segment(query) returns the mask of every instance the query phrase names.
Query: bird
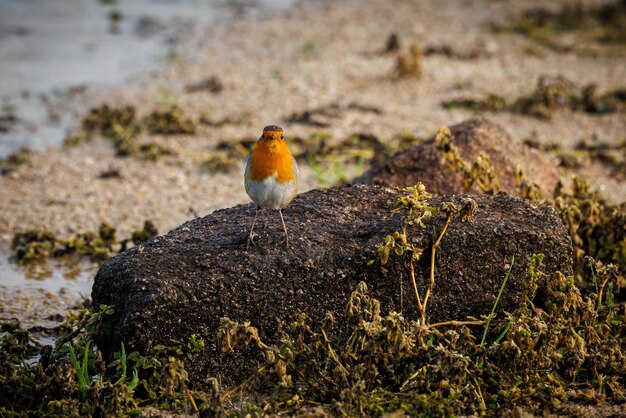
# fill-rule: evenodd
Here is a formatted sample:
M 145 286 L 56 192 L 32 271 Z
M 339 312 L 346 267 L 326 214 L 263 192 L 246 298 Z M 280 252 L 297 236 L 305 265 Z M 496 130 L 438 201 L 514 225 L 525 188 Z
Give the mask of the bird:
M 244 177 L 244 182 L 246 193 L 257 206 L 248 237 L 246 248 L 247 250 L 253 241 L 254 228 L 260 209 L 278 209 L 284 232 L 284 244 L 289 247 L 289 239 L 283 216 L 282 211 L 297 195 L 299 170 L 296 160 L 292 155 L 284 138 L 284 130 L 278 125 L 269 125 L 264 128 L 261 136 L 254 147 L 246 162 Z

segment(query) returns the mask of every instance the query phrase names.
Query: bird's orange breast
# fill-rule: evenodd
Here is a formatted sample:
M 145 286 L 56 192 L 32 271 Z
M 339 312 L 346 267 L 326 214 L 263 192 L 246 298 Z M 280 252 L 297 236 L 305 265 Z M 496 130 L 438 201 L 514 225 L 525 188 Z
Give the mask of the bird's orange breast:
M 275 176 L 277 183 L 286 183 L 292 181 L 295 176 L 292 156 L 285 141 L 281 139 L 266 140 L 262 139 L 256 144 L 251 158 L 249 174 L 251 179 L 255 181 L 262 181 L 269 177 Z

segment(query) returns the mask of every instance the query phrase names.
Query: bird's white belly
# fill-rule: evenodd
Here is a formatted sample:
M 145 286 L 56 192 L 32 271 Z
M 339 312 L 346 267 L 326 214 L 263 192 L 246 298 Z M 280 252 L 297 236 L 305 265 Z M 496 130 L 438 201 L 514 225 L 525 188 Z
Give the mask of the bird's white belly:
M 277 209 L 286 207 L 294 197 L 297 192 L 297 180 L 285 183 L 278 183 L 274 177 L 269 177 L 262 181 L 251 180 L 246 177 L 245 182 L 245 188 L 247 193 L 254 203 L 262 208 Z

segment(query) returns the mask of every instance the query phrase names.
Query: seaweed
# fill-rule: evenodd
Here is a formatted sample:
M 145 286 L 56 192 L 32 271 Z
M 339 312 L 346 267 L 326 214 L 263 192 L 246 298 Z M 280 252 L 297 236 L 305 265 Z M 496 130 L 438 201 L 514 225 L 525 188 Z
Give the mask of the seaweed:
M 89 141 L 97 134 L 101 134 L 112 143 L 118 156 L 136 156 L 145 160 L 154 161 L 163 156 L 176 154 L 172 150 L 155 143 L 139 143 L 139 135 L 144 130 L 151 134 L 162 134 L 166 135 L 183 134 L 195 134 L 196 123 L 185 116 L 181 108 L 173 105 L 164 111 L 154 111 L 141 120 L 136 117 L 136 109 L 132 106 L 113 107 L 104 104 L 92 110 L 82 119 L 82 129 L 68 134 L 64 141 L 64 146 L 68 148 L 77 146 L 84 142 Z
M 512 312 L 498 312 L 496 298 L 491 314 L 480 320 L 426 324 L 420 319 L 410 320 L 395 312 L 382 312 L 380 302 L 371 296 L 365 283 L 359 283 L 346 301 L 346 318 L 339 323 L 330 313 L 319 323 L 312 323 L 305 312 L 297 313 L 280 340 L 274 344 L 264 342 L 254 325 L 223 318 L 217 333 L 217 348 L 224 353 L 245 348 L 248 355 L 262 354 L 266 361 L 234 387 L 222 388 L 215 376 L 192 382 L 184 367 L 198 356 L 211 355 L 203 339 L 192 333 L 187 339 L 158 346 L 149 341 L 141 353 L 121 344 L 119 350 L 107 358 L 91 341 L 112 334 L 116 308 L 102 305 L 97 313 L 82 307 L 68 312 L 55 345 L 42 347 L 17 321 L 2 321 L 0 339 L 0 415 L 33 414 L 47 416 L 137 416 L 151 408 L 163 413 L 198 413 L 202 416 L 264 416 L 310 414 L 340 416 L 379 416 L 397 411 L 413 416 L 450 416 L 463 415 L 502 416 L 514 409 L 536 413 L 567 414 L 573 402 L 578 405 L 603 403 L 622 404 L 626 399 L 626 310 L 615 298 L 619 279 L 615 266 L 586 257 L 582 285 L 558 272 L 547 279 L 542 271 L 543 254 L 534 254 L 528 262 L 528 279 L 518 308 Z M 432 212 L 426 191 L 417 186 L 398 201 L 395 208 L 406 213 L 405 221 L 418 223 Z M 476 208 L 469 203 L 466 208 L 440 207 L 438 213 L 467 220 Z M 506 279 L 515 260 L 511 260 L 499 294 L 506 292 Z M 539 294 L 538 281 L 548 282 Z M 350 330 L 347 334 L 335 332 L 339 327 Z M 39 359 L 28 361 L 39 353 Z
M 354 133 L 339 141 L 333 141 L 331 135 L 323 131 L 311 133 L 308 137 L 296 136 L 288 139 L 290 149 L 294 158 L 300 162 L 304 161 L 313 169 L 319 184 L 332 185 L 345 183 L 360 175 L 363 168 L 366 164 L 376 164 L 399 151 L 422 142 L 422 138 L 409 134 L 401 134 L 385 139 L 369 133 Z M 212 173 L 221 172 L 228 172 L 238 168 L 251 152 L 256 140 L 247 137 L 237 140 L 222 140 L 208 153 L 208 157 L 201 163 L 202 167 Z M 347 108 L 376 113 L 378 108 L 351 103 Z
M 466 51 L 459 50 L 451 45 L 446 43 L 425 46 L 423 48 L 415 42 L 409 46 L 408 54 L 402 52 L 400 36 L 396 33 L 391 33 L 388 37 L 384 47 L 379 54 L 388 54 L 395 53 L 396 57 L 396 65 L 394 75 L 402 78 L 401 74 L 421 77 L 421 68 L 422 58 L 426 56 L 437 55 L 441 55 L 448 58 L 464 60 L 472 60 L 485 57 L 489 57 L 493 54 L 488 51 L 484 45 L 480 44 Z
M 585 37 L 602 44 L 622 44 L 626 42 L 626 3 L 622 0 L 598 5 L 585 6 L 581 3 L 566 6 L 560 10 L 553 12 L 542 9 L 530 10 L 521 16 L 514 18 L 510 21 L 498 24 L 492 24 L 490 28 L 493 32 L 500 33 L 512 32 L 528 37 L 547 47 L 559 52 L 566 52 L 575 47 L 562 44 L 555 37 L 562 33 L 575 33 L 584 39 Z
M 338 117 L 342 109 L 337 103 L 331 103 L 331 104 L 312 109 L 299 112 L 294 112 L 284 118 L 285 122 L 295 124 L 300 124 L 312 126 L 320 128 L 325 128 L 330 126 L 330 123 L 326 120 L 330 118 Z
M 521 197 L 529 200 L 533 202 L 540 202 L 543 200 L 543 196 L 541 190 L 538 185 L 527 178 L 523 170 L 521 165 L 518 164 L 515 168 L 514 179 L 517 195 Z
M 120 23 L 124 18 L 124 17 L 123 13 L 119 10 L 111 10 L 108 14 L 109 32 L 112 34 L 118 34 L 120 31 Z
M 620 288 L 626 288 L 626 204 L 615 206 L 608 203 L 601 197 L 597 191 L 591 189 L 588 183 L 575 176 L 572 181 L 572 193 L 567 193 L 561 185 L 555 192 L 555 208 L 563 220 L 572 238 L 576 276 L 581 286 L 584 277 L 584 271 L 587 266 L 587 257 L 591 257 L 603 263 L 614 263 L 618 268 L 618 278 L 615 290 L 617 294 Z
M 531 147 L 554 155 L 558 161 L 559 166 L 567 168 L 578 168 L 586 161 L 597 162 L 610 168 L 611 170 L 610 175 L 619 179 L 624 179 L 626 176 L 626 140 L 617 138 L 612 141 L 602 141 L 595 137 L 589 138 L 584 138 L 577 142 L 573 148 L 564 149 L 560 144 L 554 143 L 549 143 L 545 144 L 533 139 L 527 139 L 523 142 Z
M 149 161 L 155 161 L 165 156 L 175 155 L 176 153 L 171 149 L 155 143 L 146 143 L 140 145 L 137 153 L 141 156 L 142 159 Z
M 583 156 L 592 161 L 597 161 L 602 164 L 611 168 L 611 175 L 618 178 L 622 179 L 626 177 L 626 140 L 616 140 L 611 143 L 602 141 L 595 140 L 591 141 L 584 139 L 576 144 L 574 148 L 574 155 Z M 563 155 L 558 155 L 563 159 Z
M 111 165 L 106 169 L 101 172 L 98 176 L 101 179 L 111 179 L 116 178 L 120 179 L 123 178 L 121 171 L 119 168 Z
M 82 119 L 82 126 L 86 133 L 91 134 L 99 131 L 105 136 L 109 136 L 113 135 L 115 130 L 122 128 L 122 129 L 132 127 L 135 122 L 135 116 L 136 112 L 135 108 L 131 106 L 117 107 L 111 107 L 104 103 L 100 107 L 91 109 L 87 115 Z
M 33 153 L 31 149 L 27 147 L 22 147 L 17 151 L 8 155 L 5 159 L 0 160 L 0 175 L 5 176 L 15 171 L 18 167 L 31 164 L 32 157 Z
M 97 232 L 88 231 L 73 235 L 65 240 L 60 239 L 53 233 L 45 229 L 40 230 L 36 229 L 15 233 L 11 245 L 11 259 L 19 264 L 24 265 L 51 257 L 61 257 L 69 255 L 76 255 L 86 257 L 93 261 L 102 262 L 107 260 L 116 254 L 126 249 L 129 242 L 138 245 L 159 234 L 152 221 L 146 220 L 142 229 L 133 232 L 131 237 L 118 241 L 116 237 L 116 229 L 105 223 L 101 224 Z
M 22 265 L 38 260 L 49 257 L 54 251 L 57 241 L 56 236 L 48 230 L 45 229 L 41 230 L 32 230 L 16 233 L 13 237 L 11 245 L 12 253 L 12 258 Z
M 405 148 L 421 143 L 422 139 L 410 134 L 398 135 L 388 139 L 384 139 L 370 133 L 355 133 L 333 144 L 330 135 L 322 132 L 312 135 L 307 139 L 296 137 L 292 141 L 295 158 L 299 160 L 304 159 L 314 171 L 318 184 L 329 185 L 344 184 L 361 175 L 364 166 L 380 163 L 386 158 Z
M 264 353 L 267 360 L 247 381 L 223 393 L 221 400 L 225 401 L 242 391 L 263 400 L 253 409 L 263 411 L 262 415 L 303 413 L 319 407 L 332 415 L 357 416 L 376 416 L 398 410 L 412 416 L 499 415 L 515 407 L 537 412 L 559 412 L 567 402 L 624 402 L 626 366 L 623 361 L 626 332 L 623 313 L 619 306 L 606 304 L 609 298 L 598 308 L 596 293 L 582 294 L 571 279 L 557 272 L 549 281 L 543 307 L 536 303 L 531 280 L 521 307 L 513 313 L 503 313 L 491 321 L 492 327 L 479 328 L 449 324 L 445 327 L 424 327 L 393 312 L 382 314 L 379 302 L 370 296 L 364 283 L 359 284 L 348 301 L 347 313 L 352 332 L 346 342 L 333 339 L 334 318 L 330 315 L 319 325 L 309 324 L 306 314 L 299 315 L 278 345 L 263 344 L 253 326 L 224 320 L 220 334 L 242 336 L 220 346 L 227 351 L 250 345 Z M 529 267 L 535 276 L 540 274 L 541 257 L 536 257 Z
M 579 86 L 562 76 L 552 77 L 541 76 L 538 81 L 537 86 L 529 96 L 522 96 L 508 103 L 504 98 L 495 94 L 489 94 L 484 98 L 459 98 L 443 101 L 442 106 L 447 109 L 464 108 L 476 111 L 487 111 L 496 112 L 505 111 L 523 114 L 547 120 L 551 119 L 555 111 L 566 108 L 574 111 L 600 115 L 608 113 L 624 112 L 626 108 L 626 90 L 622 89 L 598 93 L 597 88 L 594 84 Z
M 387 41 L 385 42 L 385 46 L 380 53 L 384 54 L 393 53 L 397 52 L 400 48 L 400 39 L 398 34 L 396 33 L 392 33 L 387 37 Z
M 116 241 L 115 238 L 116 230 L 110 226 L 104 223 L 99 226 L 98 234 L 91 231 L 77 234 L 72 236 L 62 243 L 59 246 L 53 253 L 54 256 L 60 256 L 70 254 L 77 254 L 86 256 L 95 261 L 105 261 L 115 254 L 113 247 Z
M 302 56 L 306 59 L 310 60 L 319 58 L 321 53 L 321 46 L 318 40 L 311 38 L 309 38 L 302 41 L 299 47 L 299 51 Z
M 188 345 L 174 342 L 169 347 L 161 346 L 150 347 L 144 356 L 135 351 L 127 355 L 124 345 L 107 362 L 99 350 L 91 342 L 91 336 L 106 329 L 114 312 L 114 307 L 101 306 L 101 312 L 96 313 L 81 307 L 68 313 L 67 320 L 61 326 L 61 333 L 54 347 L 40 345 L 15 321 L 2 323 L 0 365 L 0 415 L 15 415 L 26 412 L 40 416 L 139 416 L 142 408 L 147 406 L 189 412 L 197 409 L 192 392 L 187 388 L 188 377 L 180 357 L 186 355 Z M 189 350 L 202 350 L 200 340 L 190 336 Z M 26 360 L 36 355 L 39 350 L 42 354 L 37 362 L 26 363 Z M 132 369 L 132 378 L 128 375 Z
M 117 107 L 111 107 L 106 104 L 104 104 L 99 107 L 91 109 L 87 115 L 82 119 L 82 131 L 69 134 L 64 143 L 64 146 L 69 147 L 75 146 L 86 140 L 90 140 L 95 134 L 99 133 L 112 142 L 119 156 L 123 156 L 132 155 L 137 152 L 137 137 L 140 131 L 140 127 L 136 121 L 136 112 L 135 108 L 131 106 Z
M 201 163 L 201 167 L 207 170 L 211 173 L 230 172 L 236 169 L 241 166 L 242 157 L 234 158 L 230 156 L 226 153 L 220 152 L 213 152 L 212 155 Z
M 463 187 L 466 192 L 475 184 L 485 193 L 494 194 L 499 190 L 500 184 L 489 156 L 486 152 L 481 151 L 473 162 L 464 161 L 458 149 L 454 143 L 454 137 L 448 127 L 444 126 L 440 128 L 435 137 L 436 147 L 442 154 L 452 170 L 461 174 L 463 178 Z
M 481 45 L 467 51 L 461 51 L 448 44 L 442 44 L 438 45 L 433 45 L 425 47 L 423 53 L 424 56 L 437 55 L 442 55 L 449 58 L 464 60 L 472 60 L 491 57 L 493 54 Z
M 190 119 L 185 117 L 182 108 L 175 106 L 171 106 L 167 111 L 155 111 L 149 114 L 143 121 L 143 124 L 150 134 L 156 134 L 156 133 L 169 135 L 176 134 L 187 134 L 194 135 L 196 128 L 195 123 Z
M 131 239 L 134 244 L 138 245 L 158 235 L 158 231 L 153 222 L 149 220 L 146 220 L 142 229 L 136 230 L 132 233 Z
M 9 109 L 9 111 L 6 111 L 0 114 L 0 133 L 7 133 L 11 131 L 19 119 L 13 112 L 14 109 Z
M 405 78 L 412 78 L 421 79 L 423 71 L 422 69 L 423 53 L 421 46 L 415 42 L 410 44 L 407 52 L 399 51 L 396 56 L 396 61 L 393 73 L 394 78 L 400 79 Z
M 211 76 L 196 83 L 190 84 L 185 87 L 185 93 L 195 93 L 204 91 L 208 91 L 214 94 L 220 93 L 224 88 L 222 81 L 216 76 Z
M 457 98 L 442 102 L 442 106 L 447 109 L 463 108 L 475 111 L 489 111 L 496 112 L 506 110 L 506 103 L 504 98 L 495 94 L 489 94 L 484 98 Z

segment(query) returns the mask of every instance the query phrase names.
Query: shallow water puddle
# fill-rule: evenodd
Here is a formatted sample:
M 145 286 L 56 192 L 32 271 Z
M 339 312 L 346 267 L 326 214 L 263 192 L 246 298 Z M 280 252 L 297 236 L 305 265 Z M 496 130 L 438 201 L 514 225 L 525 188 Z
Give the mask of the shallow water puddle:
M 1 255 L 0 260 L 0 285 L 11 290 L 18 289 L 25 291 L 29 290 L 39 294 L 41 290 L 57 294 L 62 293 L 77 298 L 90 298 L 91 288 L 98 265 L 86 261 L 68 257 L 61 259 L 51 259 L 25 266 L 20 266 L 10 260 L 8 255 Z
M 58 337 L 59 324 L 64 320 L 67 310 L 75 308 L 81 301 L 90 299 L 92 284 L 98 265 L 76 258 L 68 257 L 61 259 L 51 259 L 26 266 L 20 266 L 10 260 L 8 255 L 0 255 L 0 321 L 13 321 L 18 320 L 22 328 L 29 330 L 34 343 L 41 347 L 48 345 L 54 345 Z M 37 348 L 28 360 L 28 364 L 34 364 L 39 360 L 41 353 Z

